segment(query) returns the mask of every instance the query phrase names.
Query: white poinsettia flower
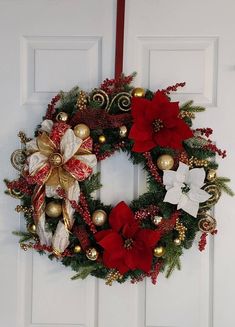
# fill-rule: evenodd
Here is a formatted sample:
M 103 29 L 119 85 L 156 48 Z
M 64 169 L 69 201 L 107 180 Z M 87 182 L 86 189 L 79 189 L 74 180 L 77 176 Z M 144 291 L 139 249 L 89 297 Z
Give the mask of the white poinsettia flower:
M 165 194 L 164 202 L 168 202 L 177 205 L 177 209 L 181 209 L 196 218 L 199 208 L 199 204 L 208 200 L 212 196 L 205 191 L 201 189 L 204 183 L 205 175 L 205 170 L 202 168 L 189 169 L 189 166 L 181 162 L 180 161 L 177 171 L 167 170 L 164 171 L 163 179 L 163 183 L 167 191 L 166 196 Z

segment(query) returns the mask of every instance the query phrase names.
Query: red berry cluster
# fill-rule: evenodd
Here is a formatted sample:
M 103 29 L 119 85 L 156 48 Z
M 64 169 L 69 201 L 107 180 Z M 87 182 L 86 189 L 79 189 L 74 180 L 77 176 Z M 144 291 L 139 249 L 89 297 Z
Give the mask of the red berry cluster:
M 195 129 L 196 132 L 200 132 L 201 135 L 206 135 L 204 136 L 208 137 L 213 134 L 213 130 L 210 128 L 199 128 Z
M 208 234 L 204 232 L 205 233 L 202 233 L 200 240 L 198 244 L 198 247 L 200 251 L 206 250 L 205 249 L 207 242 L 207 236 Z
M 33 246 L 34 249 L 38 251 L 46 251 L 51 253 L 53 252 L 53 248 L 50 246 L 44 245 L 46 244 L 42 245 L 38 242 L 36 242 Z M 72 256 L 71 252 L 69 252 L 71 251 L 67 249 L 60 255 L 61 257 Z
M 52 99 L 50 104 L 48 104 L 48 106 L 45 118 L 48 119 L 52 119 L 53 117 L 54 112 L 55 114 L 55 107 L 56 103 L 60 100 L 60 96 L 59 94 L 54 97 Z
M 159 208 L 157 206 L 153 205 L 149 205 L 147 208 L 143 209 L 141 209 L 135 212 L 135 219 L 139 221 L 143 221 L 142 220 L 147 218 L 148 217 L 152 217 L 158 214 L 159 210 Z
M 97 232 L 96 228 L 91 219 L 91 217 L 86 199 L 82 192 L 81 191 L 79 199 L 79 203 L 73 200 L 69 200 L 73 209 L 75 209 L 82 217 L 85 222 L 89 227 L 92 233 L 96 233 Z M 64 199 L 67 199 L 65 192 L 62 188 L 58 188 L 57 190 L 57 194 Z
M 101 161 L 104 160 L 113 155 L 115 151 L 120 149 L 124 147 L 126 142 L 122 141 L 118 143 L 113 145 L 113 149 L 105 152 L 104 153 L 100 153 L 101 146 L 99 145 L 101 144 L 94 144 L 93 151 L 93 152 L 96 156 L 97 157 L 97 161 Z
M 70 201 L 70 202 L 72 206 L 82 217 L 84 221 L 89 227 L 91 231 L 93 234 L 97 232 L 96 228 L 92 221 L 90 213 L 86 199 L 82 192 L 81 194 L 80 192 L 80 196 L 79 203 L 76 203 L 76 201 Z
M 15 180 L 7 183 L 7 188 L 11 190 L 17 190 L 26 195 L 30 196 L 34 193 L 33 192 L 32 188 L 23 177 L 22 176 L 19 180 Z
M 162 219 L 158 226 L 158 230 L 162 233 L 160 234 L 165 234 L 174 229 L 176 225 L 177 218 L 179 218 L 179 212 L 177 211 L 175 211 L 171 216 L 169 219 Z
M 124 87 L 125 85 L 129 85 L 133 80 L 134 76 L 132 75 L 126 76 L 122 75 L 118 78 L 114 79 L 105 79 L 101 85 L 100 88 L 108 94 L 110 95 L 111 94 L 118 93 L 122 91 L 124 91 Z
M 162 90 L 164 93 L 169 94 L 170 92 L 174 92 L 178 90 L 177 89 L 180 87 L 183 87 L 187 84 L 184 82 L 180 83 L 176 83 L 175 85 L 167 87 L 167 88 Z
M 162 264 L 161 262 L 157 262 L 154 266 L 152 270 L 148 273 L 143 273 L 138 276 L 134 277 L 131 278 L 131 283 L 133 284 L 137 284 L 139 282 L 143 281 L 145 277 L 150 277 L 153 284 L 155 285 L 157 282 L 157 278 L 159 274 Z
M 81 226 L 75 226 L 73 230 L 73 234 L 77 237 L 82 248 L 85 252 L 90 246 L 90 242 L 88 234 L 85 228 L 85 226 L 83 226 L 79 225 Z
M 216 153 L 224 159 L 227 155 L 226 150 L 222 150 L 218 148 L 217 147 L 215 144 L 213 144 L 211 140 L 208 140 L 209 143 L 202 147 L 205 149 L 213 152 Z
M 158 172 L 156 165 L 153 163 L 152 158 L 150 152 L 144 152 L 143 155 L 146 160 L 146 163 L 149 170 L 151 174 L 158 183 L 162 184 L 162 179 Z

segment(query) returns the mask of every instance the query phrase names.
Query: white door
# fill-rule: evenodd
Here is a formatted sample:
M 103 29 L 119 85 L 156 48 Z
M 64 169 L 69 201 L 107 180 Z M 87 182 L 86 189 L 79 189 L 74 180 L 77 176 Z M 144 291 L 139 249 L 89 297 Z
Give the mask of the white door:
M 234 200 L 224 196 L 215 210 L 219 232 L 202 255 L 195 246 L 184 254 L 182 261 L 182 272 L 176 272 L 168 281 L 161 275 L 157 286 L 152 286 L 149 281 L 134 285 L 130 284 L 107 286 L 101 281 L 91 278 L 84 281 L 70 281 L 72 271 L 35 253 L 25 253 L 18 248 L 16 239 L 10 231 L 20 229 L 20 219 L 14 211 L 17 202 L 2 194 L 0 198 L 0 327 L 7 327 L 138 327 L 233 327 L 235 323 L 233 294 L 235 290 L 235 262 L 233 250 L 233 236 L 235 209 Z M 30 136 L 45 111 L 47 102 L 60 89 L 66 90 L 77 84 L 88 90 L 97 85 L 106 77 L 112 77 L 114 69 L 114 45 L 116 0 L 0 0 L 0 50 L 1 140 L 1 180 L 6 177 L 15 178 L 15 171 L 10 168 L 9 159 L 11 152 L 19 146 L 16 135 L 23 128 Z M 233 166 L 235 158 L 235 142 L 232 136 L 234 116 L 233 99 L 235 80 L 235 4 L 233 0 L 180 0 L 176 1 L 162 0 L 126 0 L 125 52 L 124 68 L 126 73 L 137 72 L 136 84 L 153 89 L 165 87 L 176 82 L 187 81 L 187 86 L 176 95 L 179 100 L 193 99 L 208 108 L 206 113 L 198 114 L 196 126 L 212 127 L 215 131 L 214 136 L 219 146 L 228 150 L 229 157 L 221 163 L 220 176 L 227 175 L 233 179 L 233 189 L 235 189 L 235 174 Z M 116 155 L 102 163 L 101 168 L 103 188 L 100 196 L 105 203 L 114 203 L 122 199 L 128 201 L 144 190 L 144 179 L 139 168 L 133 168 L 124 155 Z M 114 171 L 113 167 L 119 167 L 119 172 Z M 127 177 L 130 182 L 126 185 Z

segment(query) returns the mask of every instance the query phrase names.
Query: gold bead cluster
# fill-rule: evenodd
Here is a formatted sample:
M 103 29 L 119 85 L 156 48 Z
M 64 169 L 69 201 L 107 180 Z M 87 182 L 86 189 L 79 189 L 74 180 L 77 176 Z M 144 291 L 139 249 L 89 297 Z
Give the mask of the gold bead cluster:
M 193 156 L 191 158 L 190 156 L 189 163 L 190 168 L 195 167 L 207 167 L 208 165 L 208 160 L 204 159 L 199 159 Z
M 18 134 L 18 138 L 19 137 L 22 144 L 25 144 L 31 140 L 33 139 L 27 137 L 25 133 L 22 131 L 21 130 Z
M 175 240 L 176 245 L 178 242 L 179 244 L 183 241 L 185 240 L 185 233 L 187 230 L 187 229 L 181 222 L 180 224 L 179 218 L 177 218 L 176 223 L 175 229 L 179 234 L 178 239 Z
M 113 285 L 111 284 L 115 281 L 120 280 L 124 277 L 120 274 L 120 272 L 116 270 L 111 270 L 107 275 L 105 279 L 106 280 L 105 284 L 111 286 Z
M 15 211 L 19 213 L 20 212 L 31 214 L 33 213 L 33 208 L 31 207 L 29 207 L 21 205 L 17 205 L 15 209 Z
M 25 251 L 26 251 L 31 248 L 33 247 L 33 243 L 31 242 L 27 243 L 20 243 L 20 248 L 24 250 Z
M 184 117 L 188 118 L 193 119 L 195 118 L 195 114 L 193 112 L 187 111 L 181 111 L 179 115 L 181 119 L 182 118 L 186 118 Z
M 85 92 L 84 91 L 80 91 L 78 97 L 77 101 L 76 106 L 78 109 L 78 110 L 82 110 L 86 109 L 87 101 L 87 96 Z

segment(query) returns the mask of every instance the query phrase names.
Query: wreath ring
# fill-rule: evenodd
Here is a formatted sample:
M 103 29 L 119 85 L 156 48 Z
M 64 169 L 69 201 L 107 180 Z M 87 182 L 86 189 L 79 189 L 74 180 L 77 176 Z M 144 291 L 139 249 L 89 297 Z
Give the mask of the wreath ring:
M 106 79 L 99 88 L 87 93 L 76 87 L 67 93 L 61 92 L 53 98 L 41 123 L 37 128 L 33 139 L 28 138 L 23 131 L 19 132 L 22 148 L 14 151 L 11 157 L 12 165 L 20 172 L 18 178 L 12 181 L 5 180 L 8 194 L 21 200 L 21 205 L 17 205 L 16 211 L 24 214 L 27 230 L 13 233 L 20 236 L 20 247 L 25 250 L 31 248 L 41 253 L 47 253 L 50 259 L 56 258 L 66 266 L 70 266 L 76 273 L 71 279 L 84 278 L 90 275 L 105 279 L 109 286 L 115 281 L 122 283 L 129 278 L 133 284 L 148 276 L 155 284 L 159 272 L 165 270 L 168 277 L 175 268 L 180 268 L 180 255 L 191 246 L 197 233 L 201 233 L 199 244 L 200 252 L 205 248 L 207 233 L 216 234 L 216 220 L 210 215 L 210 210 L 219 199 L 222 191 L 233 194 L 227 183 L 229 179 L 217 176 L 216 154 L 225 157 L 227 152 L 217 148 L 209 138 L 212 133 L 210 128 L 192 129 L 192 121 L 196 112 L 204 111 L 203 107 L 194 105 L 192 100 L 180 106 L 178 102 L 171 102 L 169 94 L 186 83 L 180 83 L 157 92 L 130 86 L 135 74 L 111 80 Z M 112 207 L 94 198 L 92 193 L 101 187 L 98 174 L 92 171 L 98 162 L 111 156 L 116 151 L 125 151 L 133 164 L 141 164 L 148 174 L 148 191 L 128 205 L 123 201 Z

